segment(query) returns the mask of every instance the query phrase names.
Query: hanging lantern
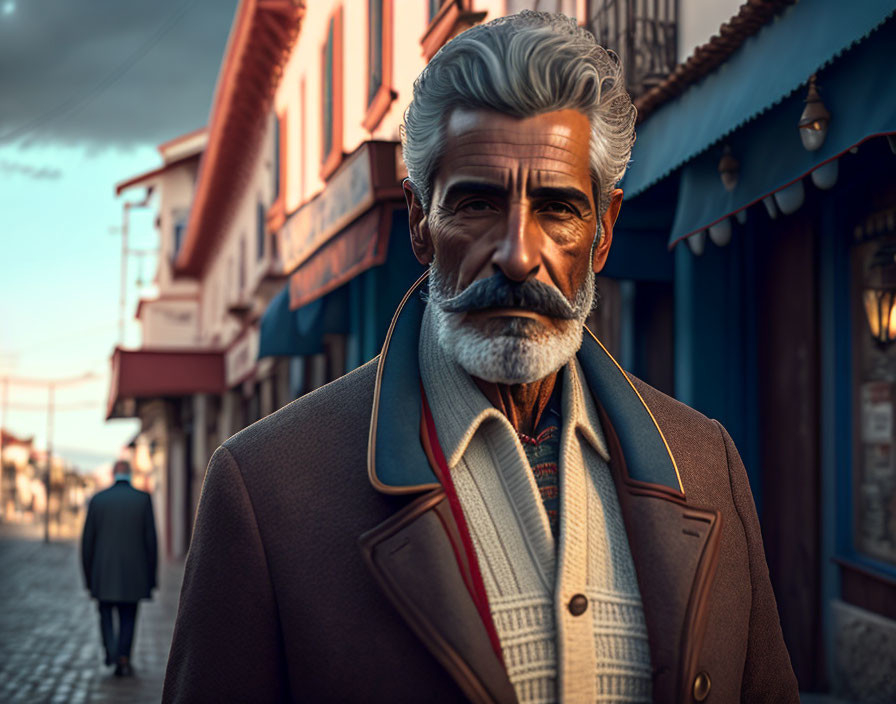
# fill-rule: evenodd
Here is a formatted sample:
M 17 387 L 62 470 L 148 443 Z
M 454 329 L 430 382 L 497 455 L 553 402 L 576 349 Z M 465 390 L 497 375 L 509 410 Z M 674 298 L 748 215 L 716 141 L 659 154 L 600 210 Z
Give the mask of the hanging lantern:
M 822 146 L 825 140 L 831 116 L 821 100 L 816 84 L 816 77 L 814 73 L 810 78 L 807 96 L 805 100 L 806 104 L 798 124 L 800 135 L 804 148 L 808 151 L 816 151 Z
M 700 256 L 705 250 L 706 230 L 702 230 L 690 236 L 686 240 L 690 249 L 694 256 Z
M 837 181 L 839 169 L 838 165 L 839 161 L 835 159 L 817 168 L 811 172 L 811 178 L 816 187 L 823 190 L 827 190 L 833 187 Z
M 869 265 L 863 297 L 866 315 L 871 335 L 881 350 L 886 350 L 896 339 L 896 243 L 882 245 L 873 256 Z
M 800 208 L 804 201 L 805 192 L 801 178 L 789 186 L 774 193 L 774 198 L 777 205 L 784 214 L 791 214 Z
M 730 145 L 724 147 L 723 155 L 718 166 L 718 170 L 724 188 L 729 192 L 733 191 L 737 185 L 739 177 L 739 162 L 734 157 L 731 152 Z
M 725 247 L 730 243 L 732 236 L 732 227 L 730 218 L 726 218 L 708 228 L 709 239 L 718 247 Z

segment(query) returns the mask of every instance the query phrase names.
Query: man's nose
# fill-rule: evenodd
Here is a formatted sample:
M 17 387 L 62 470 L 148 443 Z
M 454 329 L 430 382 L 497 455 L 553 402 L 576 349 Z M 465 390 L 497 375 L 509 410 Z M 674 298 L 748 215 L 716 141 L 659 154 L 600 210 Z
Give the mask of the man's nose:
M 500 270 L 511 280 L 521 282 L 534 277 L 541 265 L 542 234 L 536 221 L 525 202 L 513 203 L 509 211 L 506 226 L 502 237 L 496 248 L 492 258 L 492 263 L 495 268 Z

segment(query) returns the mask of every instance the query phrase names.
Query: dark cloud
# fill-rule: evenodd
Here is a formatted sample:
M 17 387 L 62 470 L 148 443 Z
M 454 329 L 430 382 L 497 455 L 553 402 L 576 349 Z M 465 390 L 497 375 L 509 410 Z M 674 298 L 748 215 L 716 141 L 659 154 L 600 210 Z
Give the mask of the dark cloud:
M 102 146 L 124 146 L 144 142 L 158 143 L 206 124 L 216 80 L 237 0 L 1 0 L 7 10 L 0 12 L 0 144 L 57 141 Z

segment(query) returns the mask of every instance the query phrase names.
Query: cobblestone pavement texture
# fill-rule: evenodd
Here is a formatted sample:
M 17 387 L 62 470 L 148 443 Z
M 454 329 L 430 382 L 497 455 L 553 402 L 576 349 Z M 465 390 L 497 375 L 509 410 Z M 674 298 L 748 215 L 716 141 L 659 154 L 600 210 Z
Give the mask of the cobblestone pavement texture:
M 80 570 L 78 545 L 74 539 L 57 539 L 45 545 L 40 527 L 0 525 L 0 702 L 33 704 L 38 702 L 76 704 L 89 702 L 141 704 L 159 702 L 183 573 L 183 564 L 161 562 L 159 579 L 160 585 L 152 600 L 140 602 L 132 661 L 135 674 L 133 678 L 116 678 L 103 662 L 97 606 L 84 588 Z

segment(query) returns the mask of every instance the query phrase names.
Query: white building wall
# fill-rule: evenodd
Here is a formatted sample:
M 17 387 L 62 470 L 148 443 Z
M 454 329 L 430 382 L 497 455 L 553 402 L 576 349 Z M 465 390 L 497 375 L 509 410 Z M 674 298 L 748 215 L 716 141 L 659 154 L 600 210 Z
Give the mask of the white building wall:
M 695 48 L 704 44 L 710 40 L 712 36 L 719 33 L 720 26 L 736 15 L 743 0 L 679 0 L 678 37 L 677 55 L 679 64 L 693 54 Z

